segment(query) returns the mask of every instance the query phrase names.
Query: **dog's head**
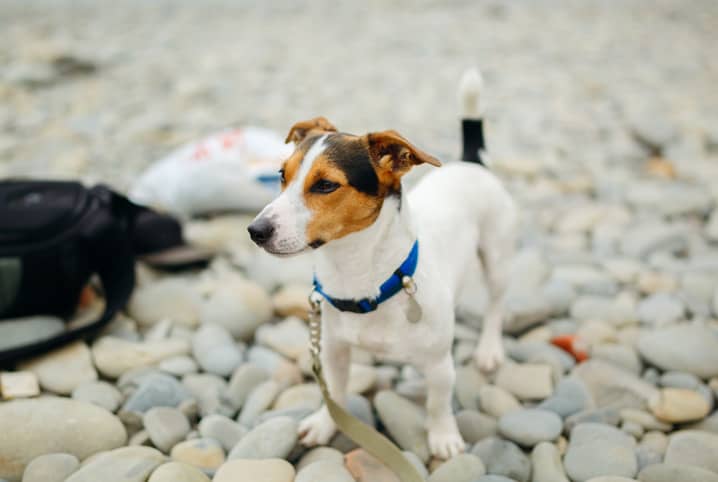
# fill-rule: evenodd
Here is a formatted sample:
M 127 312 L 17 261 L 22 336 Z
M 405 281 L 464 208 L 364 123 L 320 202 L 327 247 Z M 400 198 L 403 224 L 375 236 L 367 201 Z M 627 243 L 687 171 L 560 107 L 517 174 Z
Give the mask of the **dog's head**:
M 288 131 L 287 142 L 294 141 L 296 148 L 281 168 L 282 193 L 257 216 L 248 228 L 252 240 L 269 253 L 282 256 L 297 254 L 310 248 L 314 248 L 370 226 L 376 219 L 386 197 L 400 191 L 401 177 L 415 165 L 426 163 L 439 166 L 438 160 L 415 147 L 395 131 L 383 131 L 360 136 L 341 133 L 325 118 L 320 117 L 306 121 L 298 122 Z

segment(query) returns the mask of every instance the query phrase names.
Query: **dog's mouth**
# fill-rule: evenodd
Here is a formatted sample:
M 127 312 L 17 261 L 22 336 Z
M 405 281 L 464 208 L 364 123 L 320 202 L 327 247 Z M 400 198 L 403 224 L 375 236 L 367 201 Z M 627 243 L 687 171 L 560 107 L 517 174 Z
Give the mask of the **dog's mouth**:
M 297 250 L 289 251 L 280 250 L 275 248 L 271 246 L 262 246 L 263 249 L 268 253 L 274 256 L 282 258 L 287 258 L 295 256 L 305 252 L 309 250 L 309 246 L 306 246 Z

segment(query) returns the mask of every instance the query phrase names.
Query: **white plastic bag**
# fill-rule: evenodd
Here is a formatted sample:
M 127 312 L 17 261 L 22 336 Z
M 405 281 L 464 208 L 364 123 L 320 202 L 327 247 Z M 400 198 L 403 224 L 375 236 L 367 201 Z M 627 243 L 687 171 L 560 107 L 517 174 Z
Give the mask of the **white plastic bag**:
M 131 188 L 129 194 L 130 199 L 137 203 L 154 207 L 182 217 L 214 212 L 239 211 L 258 211 L 271 201 L 279 192 L 279 170 L 282 163 L 293 151 L 293 144 L 285 144 L 283 138 L 273 131 L 257 126 L 223 130 L 199 141 L 181 147 L 149 167 Z

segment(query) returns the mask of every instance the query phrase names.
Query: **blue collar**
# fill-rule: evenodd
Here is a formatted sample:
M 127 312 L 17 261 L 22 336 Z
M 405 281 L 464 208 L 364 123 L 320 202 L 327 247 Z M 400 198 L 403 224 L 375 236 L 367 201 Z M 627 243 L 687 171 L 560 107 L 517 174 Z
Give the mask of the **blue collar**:
M 392 297 L 404 288 L 405 278 L 410 278 L 406 281 L 412 282 L 411 278 L 415 272 L 418 262 L 418 240 L 414 242 L 410 252 L 405 260 L 399 267 L 380 287 L 378 296 L 371 298 L 365 298 L 357 300 L 353 299 L 343 299 L 333 298 L 324 291 L 321 284 L 315 275 L 313 280 L 314 290 L 321 295 L 333 306 L 341 311 L 346 311 L 356 313 L 368 313 L 376 310 L 378 305 Z

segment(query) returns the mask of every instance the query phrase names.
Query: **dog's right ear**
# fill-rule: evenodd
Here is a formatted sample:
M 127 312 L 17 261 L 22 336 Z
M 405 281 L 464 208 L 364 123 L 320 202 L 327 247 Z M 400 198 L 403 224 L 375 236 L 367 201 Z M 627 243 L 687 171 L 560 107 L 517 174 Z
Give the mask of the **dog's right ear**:
M 320 132 L 337 132 L 337 130 L 325 117 L 317 117 L 312 119 L 298 122 L 293 125 L 290 130 L 284 143 L 294 142 L 296 145 L 306 138 L 308 134 L 315 131 Z

